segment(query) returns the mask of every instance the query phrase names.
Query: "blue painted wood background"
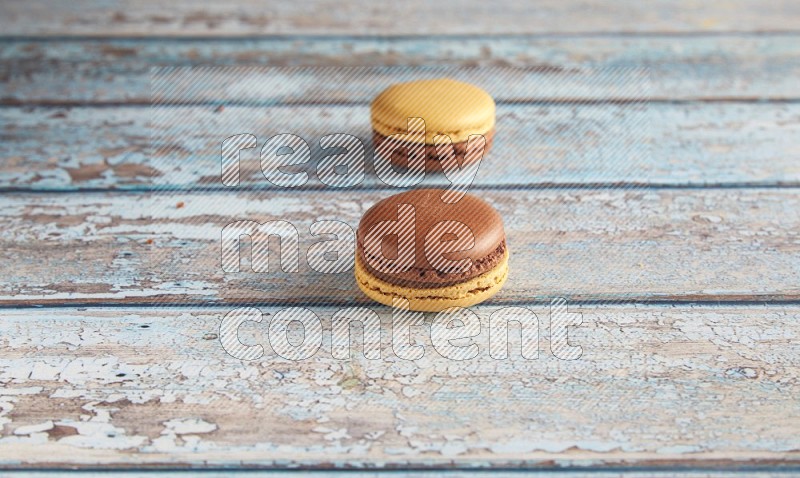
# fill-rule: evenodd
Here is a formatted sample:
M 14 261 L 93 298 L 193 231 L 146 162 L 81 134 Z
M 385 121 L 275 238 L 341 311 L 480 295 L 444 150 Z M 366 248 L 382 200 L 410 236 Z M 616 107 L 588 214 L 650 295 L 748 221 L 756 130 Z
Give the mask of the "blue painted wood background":
M 501 476 L 527 470 L 576 476 L 771 475 L 797 472 L 800 456 L 800 3 L 788 1 L 540 1 L 533 5 L 447 0 L 435 3 L 297 2 L 12 2 L 0 4 L 0 412 L 0 473 L 36 476 L 49 470 L 141 470 L 272 471 L 302 468 L 335 474 L 357 469 L 394 470 L 403 475 Z M 477 359 L 461 362 L 442 358 L 422 332 L 417 338 L 429 352 L 419 361 L 403 361 L 391 348 L 390 310 L 373 306 L 360 295 L 349 274 L 322 277 L 305 268 L 297 275 L 224 275 L 218 268 L 219 229 L 233 216 L 262 220 L 292 216 L 304 231 L 315 220 L 337 218 L 355 227 L 363 211 L 393 190 L 369 178 L 357 188 L 333 191 L 312 180 L 298 191 L 270 187 L 252 161 L 244 165 L 241 187 L 232 193 L 216 183 L 219 132 L 242 126 L 266 136 L 292 129 L 314 138 L 336 118 L 336 127 L 369 142 L 368 104 L 381 87 L 433 68 L 484 83 L 498 101 L 498 141 L 472 186 L 503 213 L 513 254 L 509 284 L 493 301 L 475 309 L 482 323 Z M 269 348 L 266 327 L 242 327 L 242 341 L 266 345 L 263 359 L 245 363 L 225 354 L 219 340 L 220 319 L 235 304 L 256 306 L 273 315 L 286 306 L 307 306 L 321 317 L 325 334 L 321 353 L 300 363 L 283 360 Z M 542 319 L 538 360 L 495 361 L 487 355 L 488 316 L 502 306 L 528 307 Z M 331 318 L 337 307 L 370 305 L 382 316 L 383 360 L 335 359 L 330 352 Z M 236 75 L 196 76 L 194 95 L 170 94 L 164 111 L 152 107 L 152 79 L 174 67 L 210 68 L 222 65 L 259 79 L 247 89 Z M 570 337 L 585 352 L 578 361 L 561 361 L 551 351 L 547 302 L 563 296 L 584 319 Z M 182 160 L 153 160 L 154 152 L 179 151 Z M 363 68 L 344 81 L 338 66 Z M 432 316 L 416 324 L 428 331 Z

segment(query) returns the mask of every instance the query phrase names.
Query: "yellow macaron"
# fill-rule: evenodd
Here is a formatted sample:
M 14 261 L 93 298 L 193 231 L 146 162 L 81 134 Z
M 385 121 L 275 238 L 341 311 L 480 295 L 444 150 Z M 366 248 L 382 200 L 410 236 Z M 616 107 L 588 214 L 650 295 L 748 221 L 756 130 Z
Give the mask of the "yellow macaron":
M 404 166 L 407 158 L 392 154 L 407 143 L 424 143 L 426 158 L 434 161 L 439 159 L 434 140 L 437 135 L 447 135 L 454 148 L 454 155 L 463 162 L 470 136 L 481 135 L 485 138 L 485 145 L 477 159 L 488 152 L 493 142 L 496 121 L 495 102 L 487 92 L 477 86 L 448 78 L 431 79 L 396 84 L 386 89 L 375 98 L 371 105 L 371 122 L 376 154 L 384 152 L 393 164 Z M 425 134 L 403 136 L 409 132 L 409 118 L 423 118 Z
M 426 125 L 425 144 L 433 144 L 434 135 L 447 134 L 453 143 L 466 142 L 470 134 L 487 134 L 495 127 L 495 102 L 487 92 L 477 86 L 447 78 L 400 83 L 387 88 L 374 99 L 371 108 L 371 120 L 374 131 L 385 136 L 407 131 L 409 117 L 422 117 Z

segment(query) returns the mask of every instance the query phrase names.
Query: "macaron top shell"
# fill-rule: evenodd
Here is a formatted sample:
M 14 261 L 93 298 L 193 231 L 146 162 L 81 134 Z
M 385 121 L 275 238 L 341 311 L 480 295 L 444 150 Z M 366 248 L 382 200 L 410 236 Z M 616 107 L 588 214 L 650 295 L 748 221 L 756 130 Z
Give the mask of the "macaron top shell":
M 425 286 L 434 286 L 461 281 L 479 275 L 495 265 L 505 253 L 505 236 L 502 219 L 494 208 L 479 197 L 467 194 L 455 204 L 444 203 L 440 198 L 446 190 L 439 189 L 418 189 L 395 195 L 378 202 L 366 212 L 361 221 L 357 233 L 359 251 L 370 269 L 383 279 L 396 283 L 413 283 Z M 368 234 L 381 222 L 398 220 L 399 206 L 409 204 L 414 207 L 414 267 L 401 273 L 384 274 L 375 270 L 376 261 L 398 258 L 398 239 L 396 235 L 387 234 L 380 243 L 381 255 L 371 256 L 365 252 L 365 241 Z M 426 249 L 426 236 L 441 221 L 457 221 L 466 226 L 474 238 L 474 245 L 442 254 L 449 261 L 459 261 L 468 258 L 472 265 L 471 269 L 449 273 L 431 264 Z M 455 236 L 445 237 L 434 233 L 433 244 L 434 248 L 440 240 L 453 240 Z
M 477 86 L 447 78 L 429 80 L 424 80 L 395 84 L 378 95 L 371 105 L 371 119 L 373 129 L 384 136 L 408 132 L 408 117 L 424 118 L 426 128 L 425 143 L 432 144 L 435 136 L 441 134 L 447 134 L 453 143 L 465 142 L 471 134 L 484 134 L 492 130 L 495 124 L 495 102 L 488 93 Z

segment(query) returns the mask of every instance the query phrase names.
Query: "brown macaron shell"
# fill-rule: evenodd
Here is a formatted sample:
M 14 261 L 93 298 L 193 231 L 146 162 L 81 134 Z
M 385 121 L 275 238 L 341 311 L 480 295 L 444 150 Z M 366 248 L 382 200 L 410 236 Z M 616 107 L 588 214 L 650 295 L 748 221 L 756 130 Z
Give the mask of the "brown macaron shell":
M 395 195 L 380 201 L 367 211 L 360 222 L 357 234 L 359 256 L 369 272 L 380 279 L 393 284 L 419 288 L 439 288 L 470 280 L 494 268 L 504 259 L 506 252 L 505 236 L 502 219 L 496 210 L 482 199 L 468 193 L 457 202 L 452 204 L 442 201 L 443 189 L 418 189 Z M 415 217 L 415 254 L 413 267 L 407 270 L 389 273 L 378 270 L 374 265 L 380 265 L 383 260 L 396 258 L 398 243 L 395 235 L 387 235 L 380 246 L 384 257 L 369 257 L 365 250 L 364 241 L 370 230 L 379 222 L 398 219 L 398 206 L 402 204 L 414 205 Z M 469 258 L 472 266 L 463 272 L 445 272 L 438 270 L 430 264 L 425 253 L 425 236 L 440 221 L 457 221 L 463 223 L 471 230 L 474 237 L 474 246 L 466 250 L 456 251 L 443 254 L 446 259 L 453 261 Z
M 407 168 L 409 161 L 416 158 L 409 157 L 411 149 L 409 143 L 393 139 L 373 130 L 373 143 L 375 152 L 381 151 L 387 148 L 391 148 L 392 153 L 389 157 L 389 162 L 394 166 L 401 168 Z M 484 151 L 482 155 L 475 155 L 471 157 L 469 162 L 465 163 L 465 159 L 468 141 L 453 143 L 453 152 L 458 162 L 462 167 L 466 164 L 476 162 L 482 160 L 489 152 L 493 144 L 495 130 L 493 129 L 488 132 L 483 134 L 485 141 Z M 424 148 L 425 154 L 425 171 L 439 173 L 443 171 L 442 164 L 436 146 L 431 144 L 425 144 Z M 389 141 L 390 145 L 384 145 L 384 141 Z

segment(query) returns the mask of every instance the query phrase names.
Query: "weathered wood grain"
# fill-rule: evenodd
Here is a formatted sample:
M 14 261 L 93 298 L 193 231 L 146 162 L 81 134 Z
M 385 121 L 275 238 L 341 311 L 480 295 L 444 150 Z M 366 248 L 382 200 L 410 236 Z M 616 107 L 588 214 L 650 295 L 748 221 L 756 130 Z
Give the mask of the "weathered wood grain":
M 800 105 L 796 104 L 510 105 L 498 105 L 497 133 L 493 150 L 487 155 L 474 182 L 475 186 L 631 184 L 668 185 L 800 185 Z M 358 136 L 366 146 L 368 173 L 361 187 L 382 185 L 372 173 L 372 150 L 368 106 L 316 106 L 228 107 L 222 109 L 210 106 L 155 109 L 143 107 L 85 108 L 0 108 L 0 130 L 5 141 L 0 142 L 0 185 L 6 189 L 73 190 L 101 188 L 138 189 L 154 186 L 174 188 L 223 187 L 220 181 L 220 143 L 230 135 L 247 132 L 257 135 L 260 145 L 276 133 L 294 133 L 304 138 L 313 149 L 308 187 L 322 187 L 315 172 L 320 155 L 317 142 L 325 134 L 346 133 Z M 260 171 L 257 149 L 242 151 L 241 187 L 274 189 Z M 428 175 L 427 184 L 450 184 L 444 175 Z
M 741 470 L 690 470 L 665 467 L 665 469 L 629 470 L 559 470 L 535 469 L 536 476 L 546 478 L 623 478 L 627 477 L 648 478 L 667 478 L 671 477 L 692 478 L 725 478 L 746 476 L 752 478 L 783 478 L 791 471 L 778 469 L 771 471 L 748 468 Z M 516 470 L 447 470 L 447 477 L 458 478 L 517 478 L 521 473 Z M 355 478 L 380 478 L 386 475 L 385 471 L 341 470 L 314 470 L 314 476 L 321 478 L 339 477 L 346 474 Z M 101 478 L 131 476 L 131 470 L 105 470 L 101 471 L 71 470 L 69 475 L 80 478 Z M 391 474 L 392 478 L 435 478 L 442 476 L 442 470 L 392 470 Z M 286 476 L 285 470 L 251 470 L 237 469 L 234 473 L 236 477 L 282 478 Z M 16 470 L 4 474 L 11 478 L 49 478 L 53 476 L 53 471 L 38 471 Z M 158 478 L 183 478 L 187 471 L 160 471 L 148 470 L 146 475 Z M 202 476 L 210 478 L 225 478 L 234 474 L 233 470 L 204 470 Z
M 3 3 L 0 28 L 4 35 L 159 35 L 176 36 L 199 35 L 230 36 L 305 33 L 325 35 L 339 33 L 358 35 L 485 34 L 537 33 L 698 32 L 743 31 L 751 32 L 797 30 L 800 13 L 797 3 L 787 0 L 764 2 L 753 0 L 730 0 L 720 3 L 660 0 L 643 3 L 632 0 L 605 2 L 599 0 L 585 1 L 542 0 L 533 5 L 511 1 L 496 2 L 449 0 L 432 3 L 419 0 L 379 5 L 364 0 L 344 3 L 327 0 L 308 2 L 260 2 L 253 0 L 230 3 L 210 1 L 176 1 L 167 3 L 150 0 L 99 2 L 83 0 L 67 3 L 52 1 L 30 3 L 23 0 L 11 0 Z
M 740 469 L 686 469 L 666 466 L 662 469 L 649 468 L 645 469 L 587 470 L 553 470 L 536 468 L 535 473 L 537 477 L 552 478 L 623 478 L 627 477 L 646 478 L 726 478 L 746 476 L 750 478 L 782 478 L 790 474 L 791 470 L 784 468 L 770 470 L 747 467 Z M 226 478 L 233 474 L 237 477 L 281 478 L 286 476 L 286 470 L 266 470 L 228 469 L 226 470 L 203 470 L 203 476 L 210 478 Z M 521 473 L 517 470 L 452 470 L 447 470 L 447 477 L 458 478 L 517 478 Z M 316 469 L 313 473 L 315 477 L 324 478 L 339 477 L 345 474 L 349 477 L 362 478 L 381 478 L 386 475 L 386 471 L 342 470 L 324 470 Z M 94 471 L 82 469 L 69 471 L 69 475 L 80 478 L 102 478 L 131 476 L 131 470 L 110 470 Z M 443 470 L 391 470 L 392 478 L 436 478 L 442 476 Z M 11 478 L 49 478 L 53 476 L 53 471 L 14 470 L 4 474 Z M 158 478 L 181 478 L 187 475 L 187 471 L 159 471 L 148 469 L 146 475 Z
M 0 49 L 0 102 L 5 104 L 36 103 L 80 104 L 98 102 L 150 102 L 150 69 L 155 66 L 318 66 L 358 66 L 411 65 L 522 67 L 531 83 L 513 97 L 563 100 L 565 96 L 601 99 L 630 97 L 632 92 L 611 81 L 595 81 L 587 93 L 585 78 L 576 67 L 599 70 L 645 68 L 650 72 L 650 97 L 659 101 L 729 99 L 760 100 L 799 99 L 795 79 L 800 73 L 800 36 L 796 34 L 755 36 L 734 34 L 719 36 L 571 36 L 467 37 L 459 38 L 431 37 L 421 38 L 285 37 L 254 39 L 161 41 L 157 39 L 102 39 L 93 41 L 60 39 L 56 41 L 29 40 L 5 41 Z M 350 100 L 366 101 L 376 78 L 395 79 L 403 74 L 402 68 L 395 68 L 378 75 L 349 78 Z M 274 82 L 273 89 L 305 88 L 314 93 L 330 87 L 331 77 L 323 71 L 316 80 Z M 247 94 L 249 90 L 225 91 L 230 99 Z M 502 99 L 509 99 L 508 95 L 501 89 L 494 93 Z M 261 89 L 259 93 L 268 97 L 269 89 Z
M 310 236 L 309 226 L 317 220 L 340 220 L 355 228 L 366 209 L 380 199 L 399 191 L 391 188 L 379 191 L 268 191 L 147 194 L 143 193 L 27 194 L 4 195 L 0 209 L 3 278 L 0 284 L 0 303 L 7 305 L 90 303 L 272 303 L 277 304 L 366 303 L 349 271 L 341 274 L 322 274 L 309 269 L 305 256 L 308 245 L 321 239 Z M 676 300 L 680 301 L 755 300 L 799 300 L 797 273 L 800 267 L 800 191 L 796 189 L 622 189 L 585 190 L 578 188 L 562 190 L 472 190 L 495 206 L 504 218 L 511 255 L 509 280 L 503 291 L 493 300 L 497 303 L 523 302 L 561 296 L 574 300 Z M 220 237 L 223 226 L 240 219 L 263 221 L 280 219 L 292 222 L 299 230 L 301 249 L 299 272 L 225 273 L 221 272 Z
M 583 348 L 580 359 L 559 361 L 550 351 L 549 313 L 543 307 L 530 307 L 540 318 L 539 359 L 526 360 L 519 357 L 519 335 L 511 333 L 511 358 L 497 361 L 488 356 L 488 317 L 497 307 L 475 307 L 483 327 L 474 340 L 480 351 L 474 359 L 459 361 L 443 357 L 431 346 L 429 326 L 432 316 L 415 323 L 411 339 L 425 347 L 422 359 L 402 361 L 390 346 L 390 309 L 376 308 L 382 319 L 382 359 L 366 360 L 358 333 L 350 360 L 335 360 L 330 353 L 330 318 L 335 309 L 312 308 L 323 321 L 322 347 L 312 358 L 292 362 L 273 353 L 267 335 L 268 320 L 280 309 L 264 307 L 265 321 L 241 326 L 241 341 L 264 346 L 266 355 L 254 362 L 241 362 L 225 354 L 219 340 L 221 318 L 227 309 L 8 309 L 0 311 L 0 421 L 0 465 L 7 467 L 129 466 L 328 468 L 593 467 L 687 466 L 744 469 L 753 466 L 797 466 L 800 456 L 800 400 L 800 309 L 796 306 L 743 307 L 641 306 L 571 306 L 583 316 L 582 324 L 570 330 L 570 342 Z
M 800 340 L 800 212 L 797 81 L 800 70 L 800 3 L 735 0 L 726 3 L 545 1 L 533 7 L 470 1 L 381 5 L 332 3 L 83 2 L 3 2 L 0 12 L 0 213 L 0 468 L 144 467 L 205 468 L 538 468 L 587 467 L 595 477 L 678 466 L 697 475 L 712 467 L 734 472 L 800 469 Z M 252 115 L 235 103 L 251 103 L 266 116 L 248 122 L 260 139 L 289 127 L 329 134 L 330 117 L 348 131 L 366 138 L 365 106 L 381 83 L 401 80 L 411 71 L 385 69 L 341 83 L 324 81 L 330 74 L 272 70 L 272 76 L 200 81 L 201 93 L 169 99 L 205 105 L 175 110 L 173 118 L 148 114 L 152 66 L 422 65 L 525 67 L 497 88 L 508 142 L 501 140 L 479 178 L 480 190 L 504 215 L 512 248 L 512 280 L 495 302 L 475 309 L 483 321 L 479 357 L 470 361 L 447 361 L 424 339 L 426 358 L 409 363 L 394 356 L 385 335 L 382 360 L 334 360 L 326 350 L 304 362 L 281 361 L 268 346 L 265 324 L 242 327 L 242 339 L 265 344 L 267 357 L 247 364 L 226 356 L 219 342 L 219 319 L 237 303 L 261 304 L 273 315 L 280 306 L 305 305 L 322 316 L 326 349 L 333 305 L 366 304 L 348 274 L 333 276 L 312 272 L 301 258 L 300 274 L 222 274 L 218 257 L 220 228 L 232 219 L 290 219 L 300 228 L 303 254 L 311 242 L 307 226 L 318 219 L 340 219 L 354 226 L 368 206 L 393 190 L 325 191 L 267 190 L 249 161 L 243 191 L 142 193 L 151 178 L 164 189 L 216 187 L 218 132 L 239 126 Z M 532 307 L 543 321 L 539 360 L 493 361 L 486 354 L 487 317 L 508 304 Z M 585 321 L 570 334 L 585 352 L 577 361 L 558 361 L 549 350 L 548 313 L 539 303 L 556 296 L 608 304 L 578 306 Z M 620 72 L 649 73 L 651 135 L 638 135 L 642 117 L 628 102 L 642 98 L 642 83 L 620 81 Z M 177 128 L 156 128 L 156 147 L 178 151 L 185 162 L 147 161 L 149 121 L 186 118 Z M 689 306 L 686 302 L 784 301 L 767 306 Z M 59 194 L 43 190 L 79 190 L 129 187 L 139 192 Z M 672 301 L 671 305 L 612 305 L 619 301 Z M 388 333 L 389 309 L 375 306 Z M 587 82 L 586 68 L 607 73 Z M 743 189 L 745 185 L 785 186 L 781 189 Z M 675 189 L 712 184 L 733 188 Z M 166 41 L 148 35 L 195 37 Z M 431 39 L 429 33 L 466 36 Z M 406 37 L 358 38 L 375 34 Z M 90 303 L 109 307 L 73 308 Z

